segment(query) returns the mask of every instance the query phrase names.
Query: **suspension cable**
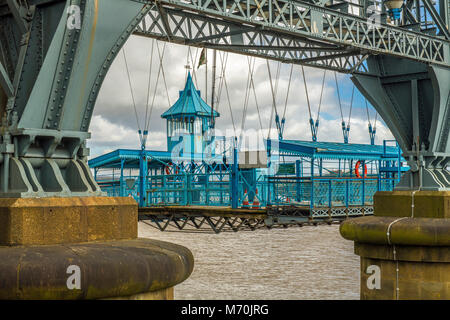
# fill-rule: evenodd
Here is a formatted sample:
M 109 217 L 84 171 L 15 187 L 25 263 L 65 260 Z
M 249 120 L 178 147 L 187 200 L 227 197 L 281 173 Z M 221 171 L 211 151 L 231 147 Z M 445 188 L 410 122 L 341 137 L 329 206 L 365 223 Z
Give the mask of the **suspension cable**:
M 304 70 L 303 64 L 301 67 L 305 90 L 307 102 L 307 105 L 309 113 L 310 119 L 312 119 L 312 115 L 310 103 L 308 91 L 305 75 Z
M 186 58 L 185 73 L 185 77 L 184 82 L 186 82 L 188 74 L 188 72 L 189 72 L 191 68 L 189 60 L 189 56 L 190 46 L 187 46 Z
M 354 95 L 355 87 L 353 84 L 352 90 L 351 101 L 350 105 L 349 116 L 347 125 L 349 128 L 350 124 L 352 111 L 353 103 Z
M 319 122 L 321 110 L 323 95 L 324 88 L 325 84 L 326 70 L 324 70 L 324 73 L 322 79 L 322 83 L 321 90 L 318 107 L 316 119 L 314 122 L 311 107 L 311 103 L 309 97 L 309 91 L 307 85 L 306 77 L 305 75 L 304 68 L 302 65 L 302 73 L 305 90 L 307 101 L 307 103 L 310 119 L 309 118 L 311 132 L 313 141 L 316 141 L 319 127 Z M 341 114 L 342 116 L 342 111 Z
M 275 80 L 276 78 L 275 83 L 275 96 L 277 96 L 278 92 L 279 83 L 280 73 L 281 66 L 281 62 L 278 62 L 277 66 L 277 70 Z
M 228 57 L 228 53 L 224 52 L 223 55 L 223 57 L 224 63 L 221 63 L 220 73 L 219 77 L 220 79 L 218 87 L 218 92 L 217 96 L 218 100 L 217 99 L 217 104 L 216 109 L 218 113 L 221 100 L 221 96 L 223 88 L 224 82 L 224 77 L 223 77 L 227 63 Z M 219 50 L 219 58 L 221 58 L 221 53 Z
M 283 114 L 282 120 L 283 119 L 285 119 L 286 112 L 288 100 L 290 89 L 292 76 L 293 70 L 293 64 L 291 64 L 291 66 L 288 85 L 286 96 L 284 109 Z
M 191 59 L 192 71 L 192 75 L 195 86 L 198 87 L 197 84 L 197 79 L 195 69 L 195 63 L 197 58 L 198 48 L 196 48 L 195 56 L 195 60 L 192 55 L 191 46 L 188 45 L 188 50 L 187 54 L 188 58 L 188 63 L 186 64 L 189 64 L 189 56 Z M 184 25 L 186 30 L 188 29 L 187 22 L 187 20 L 185 20 Z M 186 76 L 187 78 L 187 73 Z
M 223 74 L 225 88 L 226 90 L 227 99 L 230 113 L 233 127 L 235 137 L 237 137 L 236 132 L 236 128 L 233 114 L 230 100 L 228 87 L 227 84 L 225 72 L 225 70 Z M 219 55 L 221 59 L 221 63 L 223 64 L 222 56 Z
M 149 107 L 149 103 L 151 84 L 152 67 L 153 61 L 153 52 L 155 39 L 152 39 L 152 43 L 150 55 L 149 78 L 148 76 L 148 80 L 147 94 L 146 103 L 146 108 L 144 122 L 144 130 L 148 130 L 147 123 L 148 111 Z
M 199 48 L 196 48 L 195 57 L 193 57 L 190 45 L 189 47 L 189 54 L 191 59 L 192 67 L 192 75 L 194 82 L 195 86 L 198 87 L 197 84 L 198 83 L 195 69 L 195 62 L 197 61 L 198 49 Z
M 154 90 L 151 107 L 150 108 L 149 116 L 146 120 L 146 126 L 147 130 L 148 130 L 150 123 L 151 118 L 157 91 L 159 80 L 162 70 L 163 66 L 162 65 L 162 61 L 160 58 L 160 63 L 158 71 L 157 78 L 155 84 Z M 163 57 L 165 53 L 165 46 L 164 46 L 162 54 Z M 168 107 L 170 108 L 170 101 Z
M 370 118 L 370 115 L 368 105 L 367 99 L 365 97 L 365 103 L 367 116 L 369 124 L 370 125 L 372 125 Z M 373 127 L 375 130 L 376 126 L 377 118 L 378 114 L 375 109 L 374 123 Z
M 344 122 L 344 120 L 342 108 L 341 100 L 340 96 L 339 87 L 337 79 L 336 71 L 335 70 L 334 74 L 336 86 L 338 98 L 338 100 L 341 116 L 342 122 Z
M 365 99 L 365 104 L 367 116 L 369 125 L 371 125 L 371 122 L 369 112 L 368 106 L 367 99 Z
M 268 135 L 267 139 L 270 139 L 271 130 L 271 126 L 273 119 L 274 111 L 277 116 L 278 114 L 276 104 L 276 93 L 274 90 L 271 72 L 268 59 L 266 59 L 266 63 L 268 71 L 272 96 L 272 109 L 269 124 L 269 128 Z
M 324 72 L 322 82 L 321 92 L 320 97 L 318 109 L 318 112 L 316 121 L 320 121 L 319 120 L 321 109 L 322 100 L 323 94 L 325 81 L 326 71 L 327 71 L 325 68 Z
M 246 91 L 245 99 L 244 103 L 244 107 L 241 125 L 241 130 L 239 140 L 239 150 L 242 145 L 242 139 L 244 131 L 246 118 L 250 96 L 250 94 L 252 86 L 252 76 L 254 71 L 255 65 L 255 60 L 257 60 L 253 57 L 250 57 L 250 60 L 247 56 L 248 68 L 248 75 Z
M 141 129 L 137 112 L 135 100 L 132 86 L 130 74 L 126 57 L 125 50 L 125 46 L 123 49 L 122 47 L 122 52 L 125 64 L 128 80 L 130 90 L 132 99 L 133 107 L 135 115 L 138 128 L 139 131 L 142 132 Z M 142 139 L 141 135 L 140 138 Z
M 244 102 L 243 115 L 241 121 L 241 130 L 240 137 L 242 137 L 242 132 L 244 128 L 245 123 L 245 119 L 247 110 L 249 97 L 250 87 L 250 76 L 251 70 L 249 67 L 248 74 L 246 85 L 246 88 L 244 98 Z
M 258 102 L 257 98 L 256 91 L 254 83 L 254 77 L 253 79 L 254 70 L 255 66 L 253 64 L 253 70 L 251 74 L 251 84 L 255 101 L 256 106 L 257 110 L 258 116 L 261 132 L 262 134 L 263 129 L 261 116 Z M 249 57 L 247 57 L 247 61 L 250 67 Z M 254 63 L 255 65 L 256 60 L 255 58 Z
M 376 114 L 375 112 L 375 119 L 373 128 L 375 129 L 377 124 L 378 113 L 377 113 L 375 109 Z
M 163 54 L 161 55 L 158 42 L 156 43 L 157 47 L 158 55 L 160 60 L 160 64 L 162 72 L 163 78 L 164 83 L 167 97 L 169 107 L 171 106 L 170 99 L 167 86 L 165 74 L 163 62 L 164 54 L 166 47 L 166 42 L 164 42 L 163 47 Z

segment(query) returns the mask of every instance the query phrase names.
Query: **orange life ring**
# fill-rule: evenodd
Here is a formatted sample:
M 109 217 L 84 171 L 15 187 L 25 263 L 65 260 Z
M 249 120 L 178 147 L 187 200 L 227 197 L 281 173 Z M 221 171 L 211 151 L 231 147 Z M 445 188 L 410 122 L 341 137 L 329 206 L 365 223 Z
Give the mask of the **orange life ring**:
M 170 175 L 171 174 L 170 169 L 170 168 L 173 164 L 174 163 L 170 162 L 165 166 L 165 171 L 167 175 Z M 176 167 L 175 172 L 175 174 L 178 174 L 178 167 Z
M 356 165 L 355 166 L 355 174 L 357 177 L 358 178 L 362 178 L 359 171 L 359 168 L 361 164 L 361 161 L 357 161 Z M 364 164 L 364 178 L 367 178 L 367 166 L 368 165 Z

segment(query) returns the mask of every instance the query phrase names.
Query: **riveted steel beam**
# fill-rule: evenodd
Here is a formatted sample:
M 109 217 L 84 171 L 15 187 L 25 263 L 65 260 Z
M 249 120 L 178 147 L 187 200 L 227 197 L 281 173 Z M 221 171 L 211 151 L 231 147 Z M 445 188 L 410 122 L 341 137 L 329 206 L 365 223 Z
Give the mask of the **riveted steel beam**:
M 436 24 L 440 31 L 442 35 L 444 35 L 447 40 L 449 40 L 450 38 L 449 26 L 442 20 L 439 14 L 433 5 L 430 0 L 422 0 L 426 9 L 428 10 L 432 18 L 434 23 Z
M 229 52 L 270 59 L 287 63 L 301 64 L 343 72 L 367 72 L 365 65 L 360 62 L 364 55 L 348 46 L 340 46 L 313 39 L 301 39 L 288 35 L 283 35 L 261 28 L 251 28 L 212 17 L 200 15 L 176 9 L 166 8 L 168 25 L 171 29 L 171 42 L 186 45 L 218 49 Z M 161 13 L 153 7 L 134 31 L 135 35 L 149 37 L 163 40 L 167 39 Z M 336 56 L 336 52 L 342 53 Z
M 228 24 L 235 23 L 251 26 L 273 32 L 279 37 L 288 35 L 297 39 L 305 39 L 323 41 L 327 43 L 351 47 L 355 50 L 377 54 L 382 54 L 405 58 L 425 63 L 438 64 L 449 67 L 449 41 L 443 38 L 429 35 L 388 24 L 376 23 L 365 17 L 365 13 L 360 10 L 360 15 L 352 14 L 329 9 L 325 5 L 321 6 L 298 0 L 224 0 L 214 1 L 206 0 L 192 1 L 170 0 L 162 0 L 157 2 L 163 5 L 167 10 L 171 8 L 197 15 L 200 19 L 206 17 L 215 17 Z
M 8 6 L 10 11 L 14 18 L 18 28 L 22 34 L 28 31 L 29 24 L 27 20 L 26 19 L 28 11 L 28 8 L 25 7 L 21 5 L 15 0 L 6 0 L 6 2 Z
M 4 91 L 8 98 L 10 98 L 14 96 L 14 90 L 13 86 L 5 69 L 2 63 L 0 61 L 0 85 L 3 90 Z
M 367 61 L 370 74 L 356 74 L 351 78 L 359 90 L 371 103 L 382 117 L 395 137 L 403 151 L 403 155 L 412 170 L 404 175 L 396 188 L 400 190 L 450 190 L 450 172 L 446 169 L 450 161 L 450 69 L 438 66 L 430 66 L 412 61 L 388 56 L 370 56 Z

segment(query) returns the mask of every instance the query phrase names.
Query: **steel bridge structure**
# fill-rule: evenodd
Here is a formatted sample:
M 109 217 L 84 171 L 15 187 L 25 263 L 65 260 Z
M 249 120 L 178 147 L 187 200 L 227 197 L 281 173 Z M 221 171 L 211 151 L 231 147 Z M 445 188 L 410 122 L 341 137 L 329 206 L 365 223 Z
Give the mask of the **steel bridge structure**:
M 100 89 L 111 65 L 129 37 L 133 34 L 186 45 L 210 48 L 351 74 L 351 80 L 383 119 L 399 144 L 409 168 L 396 186 L 397 192 L 376 195 L 384 204 L 384 212 L 375 208 L 375 216 L 352 219 L 341 224 L 341 233 L 346 239 L 355 241 L 355 252 L 361 256 L 361 299 L 432 299 L 449 297 L 448 280 L 440 276 L 448 273 L 448 233 L 450 229 L 448 206 L 450 147 L 450 0 L 233 0 L 0 0 L 0 170 L 2 289 L 1 298 L 126 298 L 173 297 L 173 286 L 186 279 L 193 270 L 193 255 L 187 248 L 163 242 L 137 238 L 136 203 L 129 199 L 104 197 L 87 164 L 89 127 Z M 232 216 L 225 212 L 205 212 L 203 217 L 188 214 L 186 208 L 168 208 L 170 219 L 164 217 L 165 213 L 145 213 L 163 228 L 167 221 L 179 229 L 191 222 L 196 230 L 206 223 L 215 231 L 249 229 L 288 222 L 275 214 L 266 218 L 250 212 Z M 83 266 L 82 290 L 71 290 L 67 276 L 67 263 Z M 235 186 L 238 180 L 237 155 L 235 151 L 230 177 Z M 236 187 L 230 195 L 234 208 L 239 197 Z M 381 291 L 367 285 L 374 275 Z M 297 224 L 309 223 L 311 218 L 298 216 Z M 368 267 L 378 267 L 371 276 Z
M 448 66 L 446 59 L 448 52 L 448 39 L 421 33 L 417 25 L 411 25 L 410 29 L 386 24 L 386 10 L 380 6 L 380 12 L 369 8 L 375 1 L 361 1 L 355 3 L 345 1 L 247 0 L 231 0 L 168 1 L 162 0 L 149 9 L 147 15 L 135 29 L 134 34 L 186 45 L 210 48 L 297 64 L 329 69 L 347 73 L 370 73 L 364 61 L 371 55 L 386 54 L 401 58 L 407 58 L 420 62 Z M 419 19 L 413 18 L 414 24 L 418 24 Z M 414 1 L 408 1 L 409 8 Z M 358 14 L 351 14 L 352 10 Z
M 383 3 L 367 0 L 352 2 L 336 0 L 126 0 L 0 0 L 0 105 L 3 112 L 0 175 L 2 197 L 94 196 L 103 194 L 87 168 L 89 126 L 99 90 L 112 62 L 130 35 L 134 34 L 170 42 L 227 51 L 352 74 L 352 81 L 380 114 L 398 141 L 411 170 L 402 177 L 397 189 L 450 190 L 450 177 L 446 168 L 450 159 L 450 81 L 449 0 L 442 0 L 435 4 L 430 0 L 404 0 L 400 18 L 388 18 L 389 11 Z

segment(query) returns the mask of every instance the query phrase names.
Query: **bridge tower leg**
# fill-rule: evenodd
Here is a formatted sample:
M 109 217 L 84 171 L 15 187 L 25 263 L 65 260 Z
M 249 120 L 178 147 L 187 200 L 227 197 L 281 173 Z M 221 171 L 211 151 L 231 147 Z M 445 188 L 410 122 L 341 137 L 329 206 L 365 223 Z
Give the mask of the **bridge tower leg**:
M 137 204 L 132 198 L 106 198 L 93 178 L 87 163 L 89 152 L 85 142 L 90 136 L 88 130 L 96 99 L 103 80 L 111 64 L 125 42 L 153 4 L 141 1 L 119 0 L 89 0 L 45 1 L 30 0 L 26 1 L 7 1 L 7 6 L 3 6 L 0 21 L 0 237 L 0 280 L 1 284 L 0 299 L 87 299 L 120 297 L 135 298 L 173 298 L 173 286 L 188 278 L 193 268 L 193 257 L 189 250 L 181 246 L 137 238 Z
M 355 253 L 361 256 L 361 299 L 450 299 L 450 204 L 450 175 L 447 169 L 450 159 L 450 69 L 397 58 L 379 55 L 368 58 L 368 67 L 372 75 L 354 75 L 352 81 L 378 111 L 396 138 L 411 169 L 405 174 L 392 192 L 377 192 L 374 197 L 374 216 L 348 220 L 341 225 L 341 234 L 347 239 L 355 241 Z M 446 53 L 448 59 L 449 55 L 448 49 Z

